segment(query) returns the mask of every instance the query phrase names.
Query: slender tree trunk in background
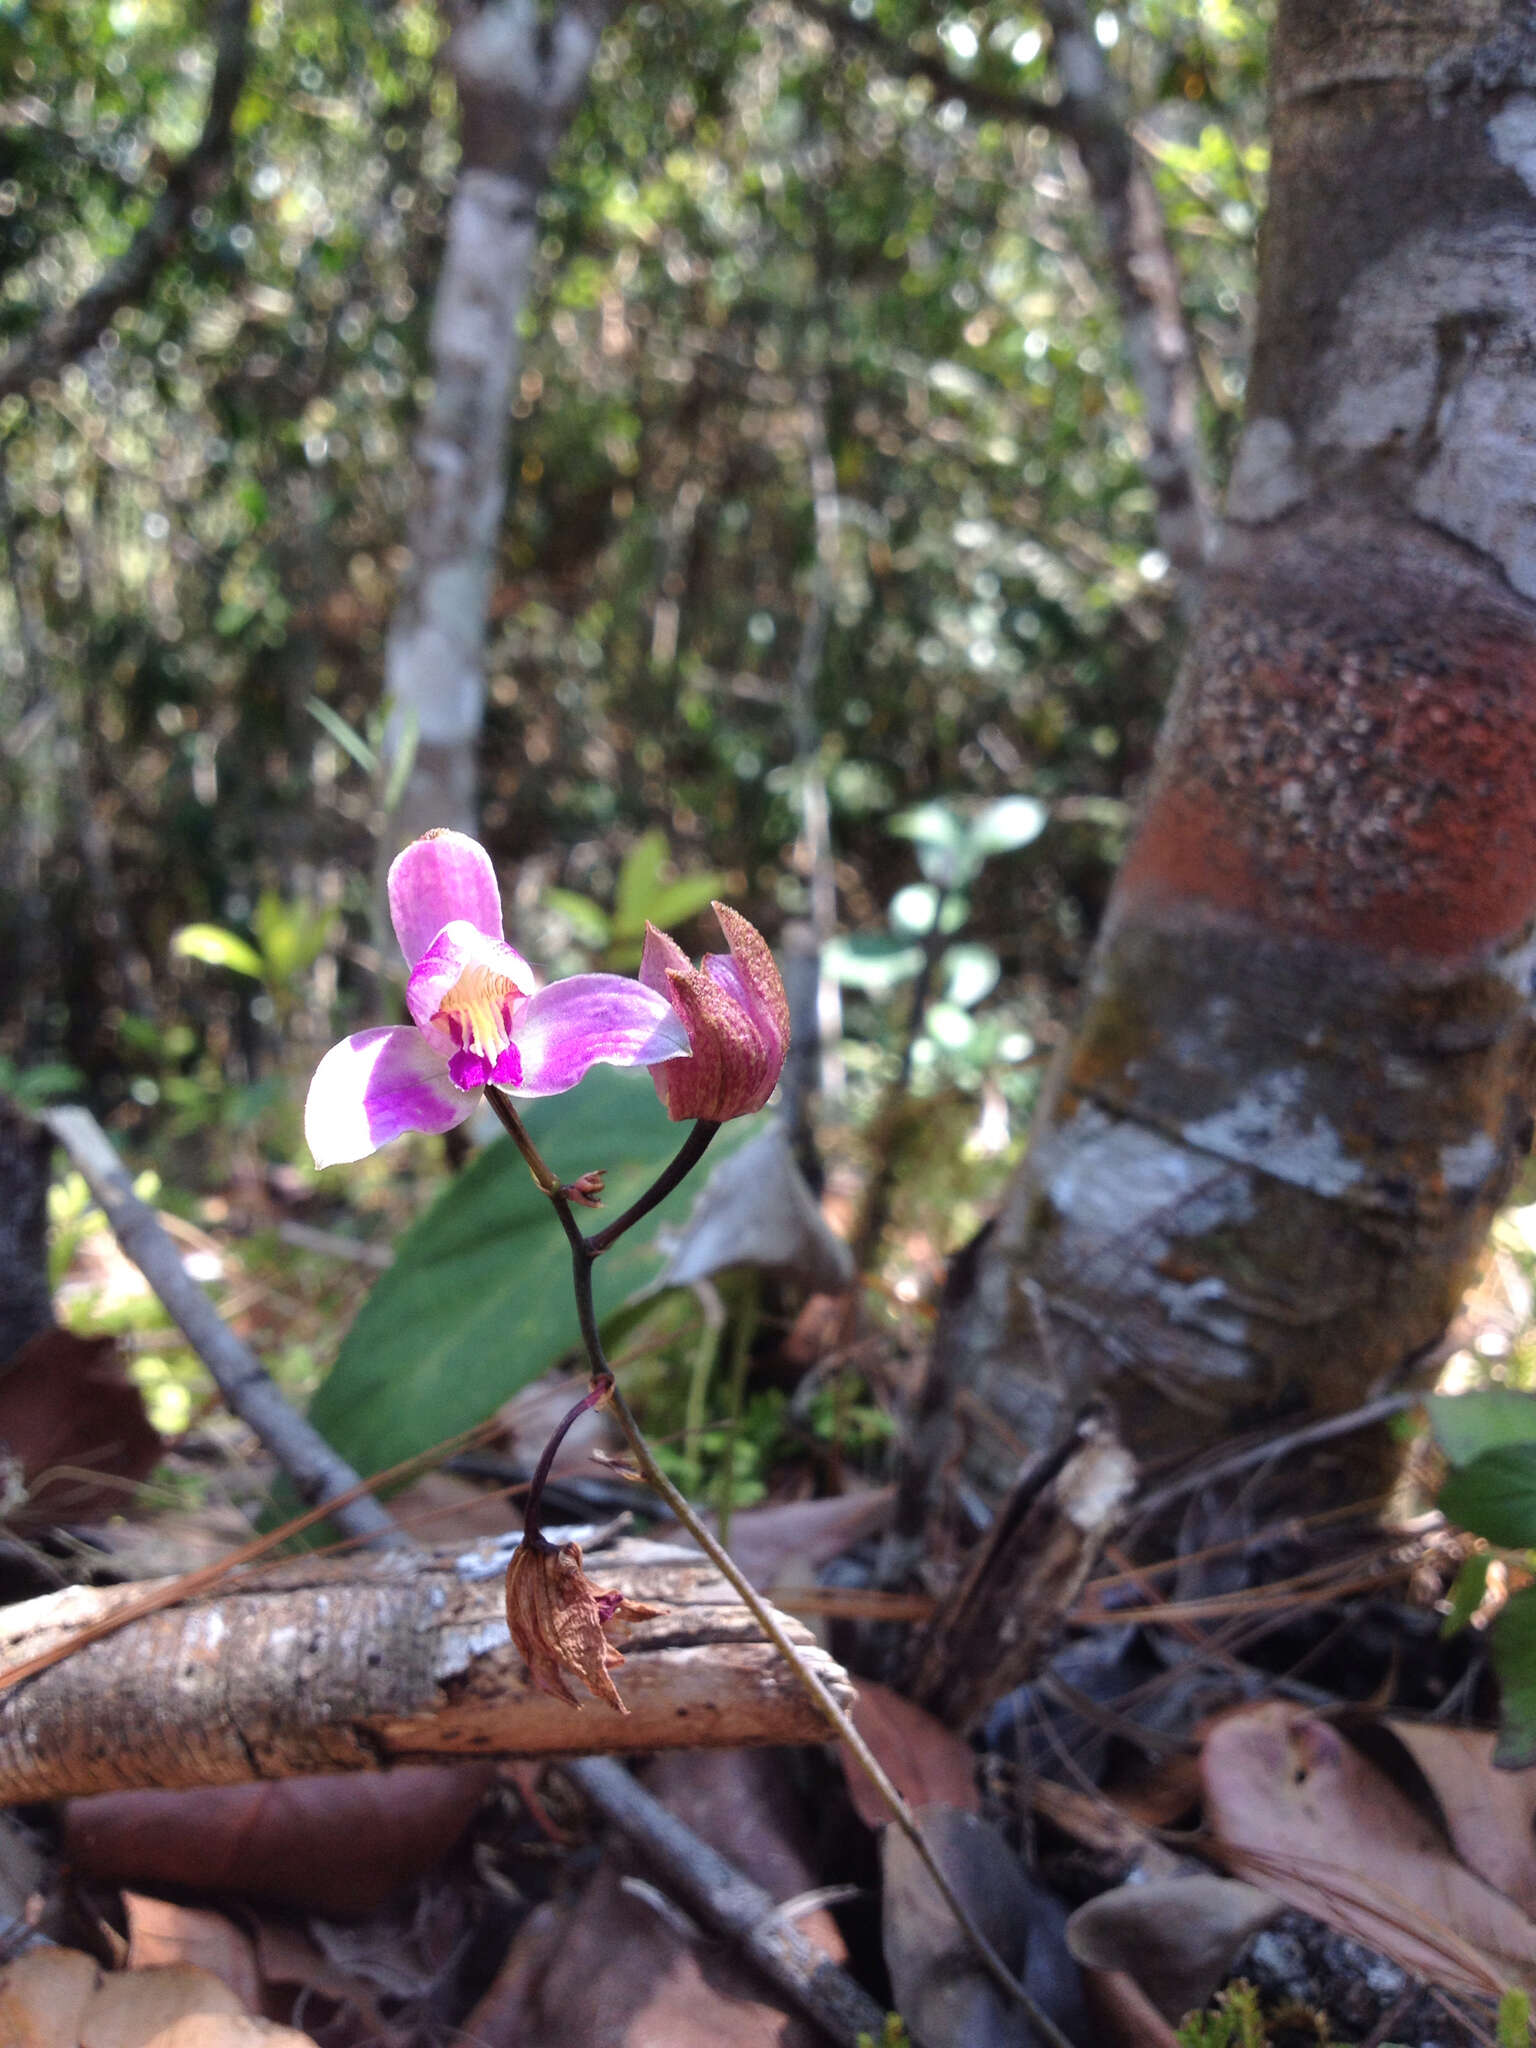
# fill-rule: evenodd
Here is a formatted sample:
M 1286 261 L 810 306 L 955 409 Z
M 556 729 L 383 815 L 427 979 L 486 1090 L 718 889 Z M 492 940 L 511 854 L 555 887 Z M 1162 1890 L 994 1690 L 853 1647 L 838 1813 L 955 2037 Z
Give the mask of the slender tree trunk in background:
M 1027 1158 L 960 1299 L 944 1315 L 937 1357 L 1032 1445 L 1056 1443 L 1085 1393 L 1108 1386 L 1141 1452 L 1196 1450 L 1243 1420 L 1288 1408 L 1343 1409 L 1390 1384 L 1444 1329 L 1530 1140 L 1536 904 L 1536 156 L 1536 27 L 1525 7 L 1484 0 L 1282 0 L 1273 51 L 1274 163 L 1248 415 L 1218 549 L 1133 846 L 1108 908 L 1077 1033 L 1053 1073 Z M 975 1442 L 971 1474 L 996 1491 L 1015 1466 L 1001 1445 Z
M 1060 90 L 1061 126 L 1080 156 L 1105 238 L 1107 263 L 1120 311 L 1127 359 L 1142 404 L 1147 443 L 1141 466 L 1153 491 L 1158 542 L 1178 577 L 1179 600 L 1187 612 L 1198 599 L 1215 528 L 1198 412 L 1198 372 L 1192 339 L 1184 316 L 1181 285 L 1158 196 L 1133 144 L 1123 101 L 1097 39 L 1089 8 L 1080 0 L 1043 0 Z
M 462 159 L 451 207 L 430 337 L 431 396 L 416 440 L 414 501 L 408 532 L 411 559 L 389 631 L 384 682 L 391 709 L 384 754 L 393 760 L 414 731 L 416 755 L 381 852 L 385 865 L 401 843 L 434 826 L 477 828 L 476 761 L 484 707 L 484 650 L 487 613 L 506 492 L 507 424 L 521 350 L 518 324 L 530 293 L 538 233 L 537 206 L 552 157 L 583 95 L 593 56 L 620 0 L 572 0 L 550 15 L 532 0 L 495 0 L 456 28 L 446 52 L 459 97 Z

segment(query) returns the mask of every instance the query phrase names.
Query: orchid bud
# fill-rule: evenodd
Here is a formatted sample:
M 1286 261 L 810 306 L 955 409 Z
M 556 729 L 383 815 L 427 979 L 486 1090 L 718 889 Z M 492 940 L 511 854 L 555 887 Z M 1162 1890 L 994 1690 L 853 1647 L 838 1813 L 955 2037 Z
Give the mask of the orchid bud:
M 602 1591 L 583 1573 L 581 1548 L 573 1541 L 560 1546 L 524 1541 L 514 1552 L 506 1578 L 506 1613 L 511 1640 L 523 1658 L 533 1686 L 578 1708 L 582 1704 L 564 1674 L 579 1677 L 591 1693 L 622 1714 L 628 1712 L 608 1672 L 626 1660 L 604 1633 L 612 1623 L 646 1620 L 666 1611 L 612 1591 Z
M 644 987 L 666 996 L 688 1036 L 692 1054 L 649 1066 L 663 1106 L 673 1121 L 704 1120 L 717 1123 L 758 1111 L 767 1103 L 784 1064 L 789 1045 L 789 1013 L 783 984 L 765 939 L 743 916 L 717 901 L 712 907 L 731 951 L 725 955 L 706 955 L 700 968 L 693 968 L 677 942 L 647 923 L 639 980 Z

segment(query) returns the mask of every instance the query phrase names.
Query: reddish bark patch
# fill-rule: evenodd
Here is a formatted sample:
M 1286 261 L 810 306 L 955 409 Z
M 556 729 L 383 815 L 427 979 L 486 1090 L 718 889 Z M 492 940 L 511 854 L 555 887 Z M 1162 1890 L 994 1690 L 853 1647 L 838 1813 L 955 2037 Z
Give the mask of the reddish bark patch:
M 1472 959 L 1520 933 L 1536 914 L 1536 651 L 1527 638 L 1481 636 L 1452 649 L 1394 642 L 1339 647 L 1295 624 L 1260 630 L 1235 613 L 1202 638 L 1197 685 L 1182 707 L 1117 892 L 1120 910 L 1148 899 L 1193 902 L 1251 918 L 1266 928 L 1440 960 Z

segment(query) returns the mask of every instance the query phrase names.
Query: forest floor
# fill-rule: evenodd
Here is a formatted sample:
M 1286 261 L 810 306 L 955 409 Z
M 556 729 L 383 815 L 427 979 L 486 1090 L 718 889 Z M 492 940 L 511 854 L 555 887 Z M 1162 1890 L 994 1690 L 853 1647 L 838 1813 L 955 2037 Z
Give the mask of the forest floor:
M 881 1274 L 855 1297 L 770 1304 L 756 1315 L 734 1422 L 680 1442 L 705 1502 L 732 1471 L 731 1551 L 759 1589 L 814 1633 L 857 1683 L 859 1728 L 918 1817 L 925 1839 L 1030 1997 L 1022 2008 L 980 1966 L 869 1784 L 837 1745 L 668 1751 L 640 1761 L 639 1777 L 661 1809 L 779 1903 L 776 1914 L 863 1992 L 887 2039 L 951 2048 L 1187 2042 L 1201 2048 L 1330 2043 L 1429 2048 L 1526 2039 L 1519 1994 L 1536 1988 L 1536 1773 L 1497 1770 L 1487 1623 L 1525 1567 L 1450 1529 L 1433 1509 L 1434 1457 L 1411 1405 L 1395 1416 L 1404 1474 L 1390 1498 L 1347 1499 L 1355 1438 L 1274 1429 L 1197 1468 L 1142 1472 L 1099 1554 L 1062 1578 L 1056 1610 L 1031 1618 L 1042 1648 L 1023 1682 L 947 1691 L 924 1665 L 961 1575 L 953 1527 L 934 1530 L 920 1569 L 896 1590 L 886 1582 L 895 1472 L 943 1265 L 937 1220 L 898 1211 Z M 861 2035 L 763 1976 L 742 1927 L 722 1928 L 678 1889 L 647 1814 L 621 1816 L 563 1763 L 481 1761 L 186 1791 L 124 1790 L 11 1807 L 0 1825 L 0 2040 L 112 2048 L 230 2048 L 307 2039 L 323 2048 L 788 2048 Z M 0 1434 L 9 1448 L 0 1590 L 6 1602 L 205 1570 L 251 1539 L 274 1477 L 73 1180 L 53 1194 L 56 1333 L 46 1375 L 0 1377 Z M 380 1181 L 358 1217 L 318 1216 L 281 1184 L 238 1181 L 167 1225 L 232 1324 L 300 1401 L 382 1265 L 413 1191 Z M 473 1447 L 421 1474 L 390 1506 L 421 1543 L 469 1545 L 514 1531 L 528 1466 L 570 1387 L 557 1377 L 526 1387 Z M 1525 1380 L 1536 1211 L 1510 1211 L 1445 1353 L 1444 1384 Z M 668 1537 L 619 1476 L 599 1417 L 560 1460 L 560 1520 L 579 1524 L 594 1566 L 619 1522 Z M 653 1390 L 648 1427 L 675 1435 L 681 1411 Z M 137 1739 L 104 1699 L 100 1726 L 127 1753 Z M 121 1979 L 140 1977 L 161 2005 L 125 2004 Z M 1051 1516 L 1055 1478 L 1036 1474 L 1033 1509 Z M 607 1708 L 571 1714 L 578 1750 Z

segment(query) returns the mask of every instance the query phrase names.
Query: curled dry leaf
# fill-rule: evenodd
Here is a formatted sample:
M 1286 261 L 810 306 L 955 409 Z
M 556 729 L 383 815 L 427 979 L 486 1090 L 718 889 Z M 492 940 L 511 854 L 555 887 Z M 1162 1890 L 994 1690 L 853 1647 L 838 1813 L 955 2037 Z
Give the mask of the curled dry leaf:
M 268 1783 L 188 1790 L 107 1793 L 69 1801 L 64 1820 L 64 1853 L 80 1874 L 130 1888 L 183 1885 L 338 1913 L 365 1913 L 441 1860 L 465 1830 L 495 1777 L 495 1765 L 480 1763 L 403 1766 L 385 1772 L 290 1779 Z
M 126 1891 L 123 1896 L 129 1936 L 127 1965 L 130 1970 L 152 1969 L 178 1965 L 193 1965 L 219 1978 L 234 1994 L 243 2008 L 254 2011 L 260 2001 L 260 1977 L 251 1939 L 224 1915 Z
M 1459 1861 L 1438 1827 L 1332 1726 L 1294 1704 L 1270 1702 L 1226 1715 L 1209 1731 L 1202 1758 L 1207 1820 L 1233 1868 L 1296 1906 L 1396 1960 L 1414 1974 L 1450 1989 L 1497 1997 L 1508 1986 L 1536 1990 L 1536 1925 L 1506 1896 Z
M 580 1709 L 581 1702 L 563 1674 L 578 1676 L 591 1693 L 622 1714 L 628 1711 L 608 1672 L 625 1660 L 604 1632 L 613 1624 L 650 1619 L 665 1610 L 595 1586 L 583 1573 L 581 1547 L 573 1541 L 558 1547 L 534 1547 L 525 1542 L 515 1551 L 506 1576 L 506 1605 L 509 1634 L 526 1663 L 533 1686 Z

